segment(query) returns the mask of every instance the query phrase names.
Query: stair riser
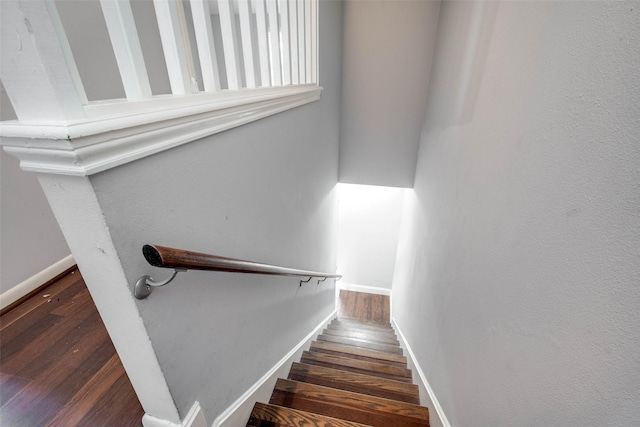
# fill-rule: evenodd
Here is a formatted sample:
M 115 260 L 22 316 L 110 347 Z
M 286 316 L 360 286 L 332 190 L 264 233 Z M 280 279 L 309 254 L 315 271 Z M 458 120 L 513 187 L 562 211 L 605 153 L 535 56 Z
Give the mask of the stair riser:
M 373 359 L 372 361 L 380 363 L 390 363 L 399 364 L 399 366 L 406 368 L 407 364 L 407 358 L 401 355 L 360 348 L 348 345 L 323 341 L 313 341 L 310 347 L 311 351 L 317 351 L 324 350 L 347 354 L 343 357 L 351 357 L 358 356 L 365 357 L 368 359 Z
M 321 341 L 326 341 L 339 343 L 347 345 L 351 345 L 356 347 L 365 348 L 381 351 L 389 352 L 389 353 L 402 355 L 402 349 L 398 346 L 389 345 L 354 339 L 336 336 L 327 335 L 321 334 L 316 338 Z
M 348 421 L 331 418 L 320 415 L 279 406 L 257 402 L 254 407 L 249 420 L 247 427 L 265 427 L 284 426 L 315 427 L 369 427 L 361 424 Z
M 343 419 L 360 423 L 375 427 L 429 427 L 428 422 L 415 420 L 395 414 L 387 414 L 370 409 L 364 409 L 356 410 L 347 406 L 339 406 L 333 402 L 323 402 L 322 400 L 304 397 L 291 393 L 282 392 L 275 390 L 269 403 L 276 404 L 286 404 L 295 409 L 316 413 L 330 417 Z
M 393 328 L 389 324 L 385 324 L 363 321 L 356 319 L 343 318 L 339 319 L 334 319 L 331 324 L 338 324 L 342 325 L 355 327 L 360 328 L 366 328 L 375 330 L 388 331 L 393 331 Z
M 398 381 L 402 382 L 411 383 L 411 379 L 404 377 L 383 373 L 368 370 L 354 367 L 342 366 L 337 366 L 333 364 L 315 361 L 305 360 L 303 358 L 302 362 L 304 363 L 313 364 L 330 368 L 344 370 L 348 372 L 352 372 L 367 375 Z
M 377 336 L 390 337 L 397 340 L 396 332 L 392 330 L 377 330 L 373 329 L 356 327 L 352 326 L 346 326 L 344 325 L 332 323 L 326 326 L 329 329 L 340 331 L 371 334 Z
M 360 360 L 365 362 L 376 363 L 402 368 L 407 367 L 406 363 L 394 362 L 375 358 L 371 358 L 364 356 L 355 355 L 350 353 L 338 352 L 333 351 L 320 348 L 310 348 L 310 352 L 320 353 L 332 356 L 346 358 L 350 358 L 356 360 Z
M 355 339 L 359 339 L 378 343 L 399 346 L 399 341 L 394 337 L 388 336 L 384 336 L 379 334 L 358 332 L 343 330 L 328 328 L 323 331 L 323 335 L 329 335 L 338 336 Z
M 371 376 L 341 371 L 322 367 L 315 365 L 307 365 L 294 363 L 289 374 L 289 379 L 347 391 L 399 401 L 414 404 L 419 404 L 419 398 L 417 386 L 403 382 L 394 381 Z
M 346 359 L 330 357 L 317 357 L 320 355 L 304 352 L 300 363 L 322 366 L 329 368 L 389 379 L 408 383 L 412 382 L 410 370 L 403 368 L 392 367 L 385 365 L 356 361 L 350 359 Z
M 395 330 L 390 326 L 377 326 L 369 324 L 361 323 L 350 322 L 346 322 L 342 320 L 335 319 L 328 325 L 330 326 L 360 330 L 377 332 L 382 333 L 390 333 L 394 334 Z

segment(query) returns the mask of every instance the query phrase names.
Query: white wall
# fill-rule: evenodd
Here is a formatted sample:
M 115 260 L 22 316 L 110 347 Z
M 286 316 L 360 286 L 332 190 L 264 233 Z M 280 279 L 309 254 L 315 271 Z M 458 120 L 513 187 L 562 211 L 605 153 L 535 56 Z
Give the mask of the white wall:
M 4 292 L 66 257 L 70 252 L 35 175 L 23 172 L 19 167 L 19 160 L 0 150 L 0 181 L 1 185 L 0 194 L 0 293 Z M 0 120 L 15 120 L 15 115 L 4 89 L 0 88 L 1 101 L 0 108 Z
M 640 9 L 637 2 L 502 2 L 498 4 L 444 1 L 414 190 L 410 193 L 393 286 L 393 311 L 453 426 L 567 426 L 590 425 L 633 426 L 640 420 L 640 309 L 640 72 Z
M 340 153 L 340 182 L 389 186 L 412 187 L 414 178 L 415 162 L 424 110 L 438 19 L 440 1 L 366 1 L 350 0 L 345 2 L 345 17 L 344 56 Z
M 320 74 L 324 90 L 319 101 L 95 175 L 90 178 L 120 261 L 131 285 L 141 275 L 150 274 L 160 279 L 169 272 L 148 266 L 141 253 L 142 244 L 151 243 L 298 268 L 325 271 L 336 271 L 335 232 L 337 228 L 336 186 L 338 173 L 339 96 L 341 60 L 342 6 L 341 2 L 320 2 Z M 298 287 L 298 279 L 194 271 L 180 274 L 174 282 L 137 304 L 174 400 L 183 417 L 196 399 L 200 402 L 209 423 L 214 419 L 334 310 L 334 284 L 330 281 Z
M 338 271 L 342 275 L 341 284 L 352 284 L 390 289 L 392 283 L 404 196 L 406 189 L 390 187 L 382 187 L 347 184 L 339 184 L 338 189 L 339 200 L 337 261 Z

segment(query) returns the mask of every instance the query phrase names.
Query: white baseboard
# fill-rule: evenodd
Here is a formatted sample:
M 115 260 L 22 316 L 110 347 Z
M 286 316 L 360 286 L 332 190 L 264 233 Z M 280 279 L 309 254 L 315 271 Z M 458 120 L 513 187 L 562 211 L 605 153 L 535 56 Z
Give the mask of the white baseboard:
M 6 291 L 0 294 L 0 309 L 3 309 L 31 292 L 57 276 L 74 265 L 75 261 L 72 255 L 68 255 L 68 256 L 41 271 Z
M 222 413 L 214 420 L 212 427 L 230 427 L 245 426 L 256 401 L 268 402 L 274 387 L 277 379 L 281 377 L 286 378 L 292 363 L 300 359 L 303 350 L 309 347 L 310 344 L 330 321 L 337 316 L 337 312 L 335 310 L 325 319 L 307 336 L 278 362 L 259 380 Z
M 417 373 L 419 377 L 419 381 L 418 385 L 420 390 L 421 401 L 421 405 L 428 407 L 430 416 L 430 427 L 451 427 L 451 426 L 438 400 L 414 354 L 405 337 L 396 322 L 392 317 L 392 325 L 399 336 L 401 347 L 406 350 L 409 356 L 408 361 L 409 367 L 412 371 Z M 437 418 L 433 416 L 435 414 Z
M 340 290 L 359 292 L 373 294 L 391 296 L 391 289 L 363 285 L 337 282 L 337 288 Z
M 144 427 L 208 427 L 202 410 L 198 401 L 196 401 L 192 406 L 188 413 L 180 424 L 174 423 L 163 419 L 157 418 L 147 414 L 143 415 L 142 422 Z

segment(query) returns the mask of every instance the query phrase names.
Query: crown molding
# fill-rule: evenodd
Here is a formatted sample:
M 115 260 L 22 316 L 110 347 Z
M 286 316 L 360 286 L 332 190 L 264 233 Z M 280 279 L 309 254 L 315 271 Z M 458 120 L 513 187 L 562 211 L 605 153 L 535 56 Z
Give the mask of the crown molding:
M 77 176 L 89 176 L 204 137 L 248 123 L 320 99 L 322 88 L 314 84 L 287 87 L 258 89 L 209 95 L 159 99 L 138 104 L 132 103 L 105 103 L 86 106 L 87 115 L 92 117 L 66 123 L 29 123 L 14 121 L 0 123 L 1 142 L 6 152 L 19 158 L 21 168 L 26 171 Z

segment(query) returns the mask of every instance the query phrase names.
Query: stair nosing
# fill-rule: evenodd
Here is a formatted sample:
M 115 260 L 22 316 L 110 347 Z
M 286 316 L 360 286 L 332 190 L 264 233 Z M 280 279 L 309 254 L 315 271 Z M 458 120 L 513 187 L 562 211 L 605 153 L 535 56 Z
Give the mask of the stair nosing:
M 297 381 L 309 383 L 342 390 L 394 400 L 398 400 L 406 403 L 419 404 L 419 389 L 417 385 L 412 383 L 361 373 L 346 371 L 334 368 L 300 362 L 294 362 L 289 372 L 288 378 Z M 379 394 L 375 394 L 337 387 L 323 383 L 319 384 L 305 379 L 291 378 L 292 374 L 296 376 L 301 376 L 308 375 L 320 378 L 329 378 L 332 376 L 337 376 L 342 377 L 335 382 L 342 381 L 341 386 L 351 386 L 368 390 L 375 390 Z M 408 402 L 387 396 L 379 396 L 380 392 L 390 395 L 394 395 L 417 400 L 417 402 Z M 361 382 L 363 380 L 375 383 L 373 384 L 368 384 Z M 306 370 L 312 372 L 297 372 L 297 370 Z
M 321 363 L 332 364 L 331 368 L 339 370 L 349 371 L 357 370 L 361 373 L 368 375 L 384 377 L 392 377 L 398 381 L 413 383 L 412 371 L 406 367 L 400 367 L 348 358 L 320 353 L 316 353 L 304 351 L 301 357 L 300 363 L 315 364 L 317 365 Z M 368 365 L 360 367 L 347 364 L 350 361 L 362 362 Z M 303 360 L 306 358 L 309 362 Z
M 368 335 L 366 332 L 362 332 L 345 330 L 340 330 L 325 328 L 322 333 L 324 335 L 330 335 L 343 337 L 347 338 L 360 339 L 377 343 L 384 344 L 399 346 L 399 342 L 395 336 L 370 336 L 371 339 L 356 338 L 349 335 L 351 334 Z
M 343 420 L 336 418 L 310 412 L 287 407 L 285 406 L 268 403 L 256 402 L 253 409 L 251 413 L 249 423 L 253 417 L 258 420 L 264 421 L 281 424 L 279 421 L 275 421 L 262 418 L 259 418 L 253 415 L 257 407 L 264 407 L 262 408 L 275 407 L 281 410 L 290 411 L 304 415 L 308 414 L 309 415 L 314 418 L 318 418 L 320 422 L 321 421 L 326 422 L 331 422 L 336 425 L 335 421 L 339 421 L 342 427 L 371 427 L 370 425 L 358 423 L 351 421 Z M 294 423 L 289 423 L 290 426 Z
M 380 410 L 379 412 L 389 416 L 399 416 L 408 418 L 414 420 L 418 423 L 426 423 L 425 426 L 429 426 L 429 413 L 428 408 L 419 405 L 403 402 L 341 390 L 332 389 L 327 387 L 296 381 L 279 378 L 274 388 L 274 395 L 277 391 L 285 393 L 290 393 L 287 389 L 295 386 L 296 390 L 291 392 L 303 396 L 309 396 L 313 390 L 320 392 L 324 392 L 325 397 L 322 401 L 329 405 L 338 405 L 337 398 L 332 399 L 328 396 L 335 395 L 342 397 L 340 403 L 347 407 L 345 401 L 350 400 L 349 406 L 353 408 L 353 402 L 359 402 L 363 401 L 368 403 L 362 405 L 358 410 L 367 410 L 372 411 L 375 403 L 386 404 L 384 405 L 395 406 L 394 412 Z
M 313 341 L 310 346 L 310 351 L 312 351 L 314 347 L 329 351 L 337 351 L 326 348 L 330 346 L 338 346 L 342 351 L 338 351 L 336 352 L 352 355 L 356 355 L 378 360 L 382 360 L 396 364 L 401 364 L 406 366 L 408 361 L 406 356 L 394 353 L 371 349 L 353 346 L 346 344 L 337 343 L 328 341 Z M 374 353 L 368 356 L 367 353 Z
M 319 334 L 315 340 L 334 342 L 341 343 L 347 345 L 351 345 L 355 347 L 374 349 L 376 350 L 390 353 L 403 355 L 403 349 L 398 345 L 386 344 L 364 340 L 338 336 Z M 344 342 L 345 339 L 348 342 Z

